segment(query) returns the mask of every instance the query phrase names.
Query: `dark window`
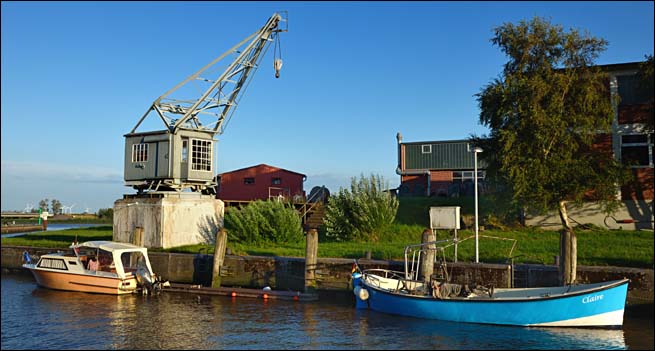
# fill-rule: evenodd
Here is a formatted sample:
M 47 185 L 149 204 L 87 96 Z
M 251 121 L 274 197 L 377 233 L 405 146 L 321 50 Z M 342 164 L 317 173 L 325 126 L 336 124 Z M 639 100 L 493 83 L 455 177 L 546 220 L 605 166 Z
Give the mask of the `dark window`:
M 272 178 L 272 185 L 280 185 L 281 183 L 281 178 L 277 177 L 276 178 Z
M 635 167 L 653 166 L 653 156 L 652 152 L 653 146 L 653 134 L 632 134 L 630 135 L 622 135 L 621 140 L 621 160 L 623 164 Z
M 617 76 L 618 92 L 620 99 L 620 105 L 627 105 L 644 104 L 649 102 L 653 95 L 652 91 L 649 92 L 647 88 L 638 75 L 624 75 L 622 76 Z
M 244 184 L 253 184 L 255 183 L 255 179 L 251 177 L 247 177 L 245 178 L 244 179 Z
M 42 268 L 46 268 L 62 270 L 68 270 L 65 264 L 63 259 L 56 259 L 44 258 L 39 261 L 38 267 Z

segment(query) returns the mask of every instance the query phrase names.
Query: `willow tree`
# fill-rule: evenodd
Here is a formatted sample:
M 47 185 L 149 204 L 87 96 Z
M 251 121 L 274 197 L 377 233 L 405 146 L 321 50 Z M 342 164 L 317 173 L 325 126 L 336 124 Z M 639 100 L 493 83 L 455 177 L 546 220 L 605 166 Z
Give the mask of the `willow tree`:
M 491 40 L 508 58 L 501 75 L 482 88 L 476 96 L 480 109 L 480 123 L 490 129 L 489 135 L 483 136 L 491 150 L 484 150 L 491 170 L 495 170 L 506 182 L 516 205 L 541 213 L 557 209 L 563 228 L 560 233 L 560 274 L 563 284 L 575 283 L 577 258 L 576 237 L 567 212 L 567 203 L 581 203 L 591 196 L 600 202 L 606 212 L 610 212 L 617 206 L 616 191 L 621 177 L 620 166 L 612 155 L 611 148 L 594 147 L 594 141 L 601 135 L 610 133 L 613 115 L 607 76 L 593 62 L 606 47 L 607 42 L 572 29 L 568 32 L 544 19 L 536 17 L 529 21 L 522 21 L 517 24 L 506 23 L 494 29 L 494 36 Z

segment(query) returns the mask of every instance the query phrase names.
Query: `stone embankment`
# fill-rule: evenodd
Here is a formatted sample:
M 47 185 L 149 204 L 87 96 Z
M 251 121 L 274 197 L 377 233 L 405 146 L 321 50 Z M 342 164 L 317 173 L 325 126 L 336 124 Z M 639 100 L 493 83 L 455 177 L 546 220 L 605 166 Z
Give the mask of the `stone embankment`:
M 301 291 L 307 286 L 305 279 L 305 259 L 293 257 L 241 256 L 226 255 L 221 270 L 222 286 L 228 286 L 248 288 L 262 288 L 268 286 L 277 290 L 286 290 Z M 448 263 L 447 272 L 452 281 L 461 284 L 492 284 L 496 287 L 523 287 L 556 286 L 558 282 L 558 271 L 555 265 L 517 264 L 513 266 L 503 264 L 465 263 Z M 149 252 L 150 260 L 154 271 L 165 279 L 173 282 L 211 286 L 213 255 Z M 577 274 L 579 283 L 589 283 L 630 278 L 628 304 L 653 304 L 653 269 L 644 269 L 617 267 L 578 266 Z M 317 291 L 330 292 L 346 292 L 351 289 L 350 281 L 353 259 L 329 258 L 319 258 L 313 273 Z M 27 250 L 33 257 L 58 250 L 54 249 L 15 246 L 2 246 L 2 270 L 22 271 L 22 253 Z M 400 261 L 391 261 L 359 259 L 358 264 L 362 269 L 371 268 L 378 268 L 404 271 L 404 264 Z

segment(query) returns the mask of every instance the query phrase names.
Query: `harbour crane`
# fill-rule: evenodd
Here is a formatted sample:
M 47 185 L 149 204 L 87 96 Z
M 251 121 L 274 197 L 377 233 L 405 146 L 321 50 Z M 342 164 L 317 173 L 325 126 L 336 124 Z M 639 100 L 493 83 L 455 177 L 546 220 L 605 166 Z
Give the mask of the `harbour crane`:
M 214 137 L 223 133 L 260 63 L 271 43 L 275 43 L 273 68 L 278 79 L 282 63 L 279 33 L 286 32 L 287 17 L 285 12 L 273 14 L 262 27 L 227 51 L 156 99 L 130 132 L 124 135 L 126 139 L 125 150 L 125 185 L 134 187 L 139 193 L 157 191 L 180 191 L 189 188 L 193 191 L 214 195 L 216 183 L 214 176 Z M 151 114 L 157 115 L 164 124 L 165 130 L 145 132 L 136 132 L 140 125 Z M 215 76 L 219 66 L 231 54 L 237 55 L 219 75 Z M 198 98 L 198 90 L 203 91 Z

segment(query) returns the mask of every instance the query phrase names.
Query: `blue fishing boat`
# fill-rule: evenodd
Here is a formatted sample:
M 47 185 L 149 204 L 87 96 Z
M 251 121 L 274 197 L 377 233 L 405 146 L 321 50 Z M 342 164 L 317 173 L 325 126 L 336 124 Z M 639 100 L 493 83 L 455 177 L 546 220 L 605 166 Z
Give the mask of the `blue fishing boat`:
M 458 322 L 537 327 L 622 327 L 629 280 L 625 279 L 600 283 L 536 288 L 496 288 L 477 285 L 471 286 L 450 283 L 447 278 L 437 279 L 432 276 L 428 279 L 419 279 L 417 260 L 429 250 L 438 250 L 444 248 L 434 246 L 451 240 L 445 240 L 409 246 L 405 249 L 405 272 L 401 272 L 383 269 L 372 269 L 360 270 L 356 261 L 352 278 L 357 308 L 406 316 Z M 408 251 L 417 246 L 410 263 L 408 259 Z M 446 268 L 442 261 L 441 267 Z

